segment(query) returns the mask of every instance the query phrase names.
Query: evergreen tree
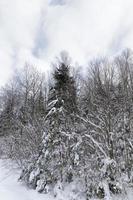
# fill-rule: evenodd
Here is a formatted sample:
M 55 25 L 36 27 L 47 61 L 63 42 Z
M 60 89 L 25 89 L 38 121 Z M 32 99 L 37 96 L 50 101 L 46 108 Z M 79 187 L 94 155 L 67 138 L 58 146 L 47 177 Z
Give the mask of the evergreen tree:
M 26 174 L 21 177 L 27 180 L 26 181 L 34 187 L 41 191 L 45 190 L 46 185 L 50 184 L 54 184 L 58 181 L 62 182 L 69 179 L 70 182 L 70 178 L 71 170 L 73 164 L 71 159 L 73 156 L 71 151 L 72 149 L 71 145 L 72 141 L 70 141 L 70 137 L 72 129 L 72 121 L 71 123 L 72 118 L 71 114 L 75 112 L 76 106 L 76 91 L 73 78 L 70 75 L 70 71 L 69 67 L 62 63 L 59 67 L 55 69 L 54 76 L 54 86 L 51 87 L 49 93 L 47 109 L 47 114 L 45 118 L 45 131 L 43 135 L 43 148 L 38 159 L 37 160 L 34 166 L 32 166 L 28 172 L 28 174 L 26 169 Z

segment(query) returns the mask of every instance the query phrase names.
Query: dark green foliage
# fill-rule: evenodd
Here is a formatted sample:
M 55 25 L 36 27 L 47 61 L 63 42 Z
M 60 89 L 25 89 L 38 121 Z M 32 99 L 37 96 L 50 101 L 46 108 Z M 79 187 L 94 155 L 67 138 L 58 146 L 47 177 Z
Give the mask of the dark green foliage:
M 76 89 L 75 82 L 72 76 L 70 76 L 70 67 L 66 65 L 63 63 L 61 63 L 58 68 L 55 69 L 54 76 L 55 84 L 54 88 L 56 92 L 57 98 L 59 99 L 60 103 L 60 105 L 64 107 L 65 110 L 66 108 L 67 113 L 71 113 L 76 112 L 77 107 L 75 106 L 77 105 L 76 100 Z

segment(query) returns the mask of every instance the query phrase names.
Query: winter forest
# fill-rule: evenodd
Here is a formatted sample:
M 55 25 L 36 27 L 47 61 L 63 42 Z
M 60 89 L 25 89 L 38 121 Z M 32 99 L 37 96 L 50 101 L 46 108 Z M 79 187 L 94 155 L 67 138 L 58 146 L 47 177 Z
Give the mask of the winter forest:
M 83 199 L 88 200 L 92 198 L 101 199 L 107 199 L 114 195 L 125 195 L 125 187 L 133 187 L 133 91 L 133 53 L 130 49 L 126 49 L 119 55 L 113 59 L 103 58 L 98 58 L 89 62 L 85 74 L 82 73 L 81 67 L 77 68 L 71 64 L 71 60 L 67 53 L 61 53 L 56 62 L 52 64 L 52 71 L 47 75 L 37 71 L 35 67 L 27 64 L 20 70 L 15 73 L 12 78 L 0 91 L 0 153 L 3 158 L 10 159 L 18 165 L 21 170 L 18 181 L 22 182 L 25 186 L 36 190 L 40 193 L 52 193 L 56 199 L 59 191 L 63 191 L 66 186 L 73 184 L 71 192 L 72 196 L 69 200 L 79 200 Z

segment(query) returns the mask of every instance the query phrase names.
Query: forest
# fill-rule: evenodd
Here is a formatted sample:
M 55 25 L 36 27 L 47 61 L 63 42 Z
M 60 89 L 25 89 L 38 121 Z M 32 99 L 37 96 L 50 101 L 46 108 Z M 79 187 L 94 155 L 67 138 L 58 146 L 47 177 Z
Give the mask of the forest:
M 74 200 L 81 199 L 81 195 L 87 200 L 94 198 L 102 199 L 113 195 L 124 194 L 126 186 L 133 187 L 133 53 L 131 49 L 126 49 L 114 58 L 96 58 L 88 62 L 88 66 L 85 69 L 85 74 L 82 73 L 82 68 L 74 66 L 68 54 L 62 52 L 56 61 L 52 66 L 51 72 L 47 75 L 39 71 L 33 66 L 26 64 L 22 69 L 18 70 L 0 91 L 0 153 L 1 157 L 9 159 L 16 163 L 21 169 L 19 181 L 23 183 L 30 188 L 36 190 L 40 193 L 51 193 L 56 197 L 57 195 L 56 190 L 63 190 L 65 186 L 72 183 L 77 186 L 72 190 L 79 197 Z

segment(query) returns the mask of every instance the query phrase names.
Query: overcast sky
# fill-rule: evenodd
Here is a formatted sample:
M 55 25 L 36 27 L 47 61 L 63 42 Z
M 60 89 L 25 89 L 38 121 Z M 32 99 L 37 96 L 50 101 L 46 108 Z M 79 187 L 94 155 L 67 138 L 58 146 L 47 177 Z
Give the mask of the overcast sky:
M 133 0 L 0 0 L 0 85 L 4 84 L 12 72 L 18 68 L 23 66 L 25 62 L 28 62 L 43 70 L 47 70 L 50 65 L 49 64 L 55 56 L 58 56 L 60 51 L 67 50 L 74 61 L 78 61 L 78 63 L 83 65 L 87 63 L 88 59 L 98 55 L 114 55 L 124 48 L 128 47 L 133 49 Z

